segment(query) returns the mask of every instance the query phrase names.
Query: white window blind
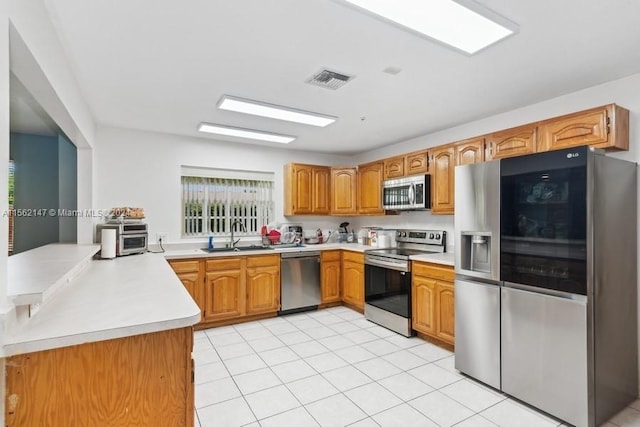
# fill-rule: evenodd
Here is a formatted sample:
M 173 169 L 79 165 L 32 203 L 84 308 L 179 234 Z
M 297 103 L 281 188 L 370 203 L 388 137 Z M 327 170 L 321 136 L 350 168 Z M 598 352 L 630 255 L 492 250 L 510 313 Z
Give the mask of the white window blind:
M 239 221 L 243 226 L 236 224 L 234 230 L 235 236 L 245 236 L 260 235 L 261 227 L 272 221 L 274 208 L 273 197 L 274 180 L 222 178 L 197 176 L 182 176 L 183 236 L 221 236 L 230 235 L 232 223 Z

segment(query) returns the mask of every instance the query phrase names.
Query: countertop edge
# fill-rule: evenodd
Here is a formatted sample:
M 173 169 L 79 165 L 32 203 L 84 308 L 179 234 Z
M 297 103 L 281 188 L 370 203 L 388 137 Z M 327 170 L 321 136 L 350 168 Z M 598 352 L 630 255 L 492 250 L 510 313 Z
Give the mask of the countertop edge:
M 89 332 L 81 334 L 56 337 L 33 341 L 21 342 L 5 342 L 0 354 L 1 357 L 9 357 L 17 355 L 61 348 L 71 346 L 122 338 L 150 333 L 158 332 L 192 326 L 199 323 L 201 314 L 199 310 L 197 313 L 187 317 L 149 324 L 136 325 L 126 326 L 105 330 Z

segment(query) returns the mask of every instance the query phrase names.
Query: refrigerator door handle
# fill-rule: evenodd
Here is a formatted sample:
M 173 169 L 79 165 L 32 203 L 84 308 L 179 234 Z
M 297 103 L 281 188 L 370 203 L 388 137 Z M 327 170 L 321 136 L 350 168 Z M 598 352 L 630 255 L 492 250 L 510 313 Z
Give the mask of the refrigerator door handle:
M 509 282 L 502 282 L 504 287 L 518 290 L 531 293 L 544 295 L 573 300 L 581 302 L 587 302 L 587 296 L 585 295 L 571 293 L 554 290 L 526 285 L 517 283 Z

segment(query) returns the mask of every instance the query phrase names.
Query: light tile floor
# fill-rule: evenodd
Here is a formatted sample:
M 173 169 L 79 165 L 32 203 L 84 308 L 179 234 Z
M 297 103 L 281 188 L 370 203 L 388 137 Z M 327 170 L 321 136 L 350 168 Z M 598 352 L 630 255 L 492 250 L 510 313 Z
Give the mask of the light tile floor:
M 460 374 L 454 367 L 454 354 L 418 338 L 405 338 L 367 321 L 362 315 L 345 307 L 335 307 L 329 309 L 198 331 L 194 339 L 196 427 L 234 426 L 264 427 L 347 426 L 359 427 L 378 426 L 425 427 L 436 426 L 487 427 L 537 427 L 564 425 L 556 420 Z M 605 427 L 640 426 L 640 401 L 636 401 L 608 422 Z

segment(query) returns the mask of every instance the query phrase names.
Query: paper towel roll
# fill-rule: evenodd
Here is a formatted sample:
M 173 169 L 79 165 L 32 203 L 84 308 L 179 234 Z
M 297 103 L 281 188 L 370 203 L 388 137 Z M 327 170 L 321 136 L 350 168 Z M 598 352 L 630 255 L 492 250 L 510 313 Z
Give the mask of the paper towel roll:
M 111 259 L 116 257 L 116 229 L 105 229 L 107 228 L 101 230 L 101 258 Z
M 388 236 L 385 234 L 379 234 L 377 240 L 377 246 L 380 248 L 386 248 L 390 246 L 389 236 Z

